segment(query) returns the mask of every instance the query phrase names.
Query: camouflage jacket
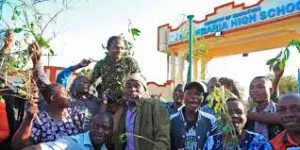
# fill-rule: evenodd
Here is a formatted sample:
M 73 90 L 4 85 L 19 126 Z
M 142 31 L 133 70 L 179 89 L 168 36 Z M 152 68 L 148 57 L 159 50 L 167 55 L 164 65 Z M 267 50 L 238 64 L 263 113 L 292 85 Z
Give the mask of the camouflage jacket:
M 98 94 L 101 94 L 103 91 L 108 90 L 108 92 L 112 97 L 114 99 L 120 99 L 122 96 L 123 90 L 127 77 L 131 74 L 140 72 L 140 69 L 137 62 L 134 58 L 130 57 L 125 57 L 121 58 L 121 60 L 114 64 L 111 63 L 107 55 L 105 58 L 97 62 L 93 70 L 92 76 L 92 80 L 96 81 L 99 78 L 103 79 L 102 80 L 101 84 L 100 82 L 101 87 L 99 88 L 100 87 L 97 88 Z

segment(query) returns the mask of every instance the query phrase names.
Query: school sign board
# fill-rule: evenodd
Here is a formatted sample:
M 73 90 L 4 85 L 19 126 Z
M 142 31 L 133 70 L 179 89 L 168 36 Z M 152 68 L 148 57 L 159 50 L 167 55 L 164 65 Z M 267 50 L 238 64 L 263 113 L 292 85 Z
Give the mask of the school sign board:
M 193 67 L 193 80 L 205 79 L 205 69 L 209 61 L 213 59 L 227 56 L 269 50 L 284 47 L 293 39 L 300 40 L 300 0 L 259 0 L 257 3 L 250 5 L 243 3 L 238 4 L 234 2 L 224 4 L 215 8 L 210 14 L 205 15 L 204 19 L 200 20 L 193 20 L 193 34 L 197 39 L 194 44 Z M 158 27 L 157 50 L 168 55 L 168 68 L 167 70 L 169 77 L 168 79 L 175 81 L 175 84 L 180 83 L 184 81 L 183 74 L 184 76 L 185 65 L 188 54 L 188 34 L 186 31 L 189 25 L 187 21 L 174 28 L 169 24 L 165 24 Z M 197 44 L 203 44 L 206 51 L 196 46 L 200 46 Z M 197 19 L 197 11 L 192 14 L 186 14 L 189 15 L 195 15 Z M 202 53 L 202 57 L 198 55 Z
M 280 18 L 287 17 L 294 15 L 300 12 L 300 0 L 260 0 L 259 2 L 253 5 L 249 6 L 245 6 L 245 4 L 241 4 L 237 5 L 233 2 L 215 8 L 214 13 L 206 15 L 205 19 L 200 21 L 194 20 L 194 27 L 195 29 L 194 34 L 198 37 L 204 36 L 218 32 L 223 32 L 245 27 L 252 25 L 259 24 Z M 162 39 L 158 39 L 158 47 L 164 44 L 168 46 L 181 42 L 185 39 L 180 27 L 173 29 L 168 25 L 167 37 L 161 37 L 160 34 L 165 31 L 159 29 L 167 26 L 163 25 L 158 28 L 158 38 L 164 38 Z

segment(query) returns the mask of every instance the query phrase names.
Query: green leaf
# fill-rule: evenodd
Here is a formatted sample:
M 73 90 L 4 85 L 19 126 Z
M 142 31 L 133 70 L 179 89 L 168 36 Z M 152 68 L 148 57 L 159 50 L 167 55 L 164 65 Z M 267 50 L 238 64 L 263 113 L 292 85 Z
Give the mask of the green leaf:
M 54 53 L 53 49 L 50 48 L 49 51 L 52 57 L 53 55 L 54 57 Z
M 45 48 L 50 48 L 50 46 L 48 42 L 40 35 L 38 35 L 36 41 L 37 39 L 37 41 L 40 46 L 40 47 Z
M 280 61 L 279 67 L 281 71 L 282 70 L 285 68 L 286 63 L 284 61 Z
M 275 58 L 271 58 L 273 59 L 268 60 L 266 64 L 269 65 L 273 65 L 277 59 Z
M 213 97 L 209 96 L 208 103 L 209 107 L 212 108 L 213 104 Z
M 120 134 L 120 138 L 119 136 L 121 143 L 125 143 L 127 141 L 127 137 L 126 134 L 122 134 L 121 136 Z
M 289 59 L 290 55 L 290 51 L 288 49 L 286 52 L 287 61 Z
M 300 53 L 300 42 L 298 42 L 298 44 L 297 42 L 295 46 L 299 53 Z
M 228 133 L 231 132 L 231 128 L 230 125 L 226 125 L 226 126 L 222 128 L 222 130 L 224 133 Z
M 132 28 L 131 31 L 133 37 L 138 36 L 140 36 L 141 31 L 140 30 L 136 28 Z
M 34 23 L 32 21 L 30 24 L 30 28 L 33 29 L 34 29 Z
M 14 14 L 11 18 L 11 20 L 16 20 L 16 16 Z
M 217 121 L 221 121 L 222 117 L 221 119 L 221 116 L 218 116 L 217 119 Z
M 22 11 L 15 10 L 15 14 L 18 16 L 20 16 L 21 12 Z
M 15 28 L 14 31 L 15 33 L 19 33 L 24 29 L 20 28 Z

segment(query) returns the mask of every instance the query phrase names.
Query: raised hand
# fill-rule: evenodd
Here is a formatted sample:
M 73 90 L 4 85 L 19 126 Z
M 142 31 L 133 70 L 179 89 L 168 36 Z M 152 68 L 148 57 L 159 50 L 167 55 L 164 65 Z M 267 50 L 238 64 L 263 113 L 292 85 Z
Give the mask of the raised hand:
M 13 32 L 9 30 L 8 30 L 5 36 L 4 43 L 4 47 L 3 47 L 6 53 L 7 53 L 12 49 L 14 38 Z
M 31 58 L 34 66 L 37 65 L 40 61 L 42 53 L 41 49 L 38 43 L 36 42 L 34 43 L 29 46 L 29 47 L 31 54 Z
M 31 99 L 26 102 L 25 109 L 25 119 L 29 119 L 28 120 L 34 119 L 34 115 L 35 117 L 39 111 L 37 101 L 38 103 L 38 97 L 33 96 Z
M 77 65 L 81 68 L 88 66 L 91 62 L 92 61 L 88 59 L 84 59 Z
M 276 61 L 278 62 L 274 65 L 273 70 L 275 77 L 281 77 L 283 75 L 284 71 L 284 68 L 282 71 L 279 66 L 279 61 Z

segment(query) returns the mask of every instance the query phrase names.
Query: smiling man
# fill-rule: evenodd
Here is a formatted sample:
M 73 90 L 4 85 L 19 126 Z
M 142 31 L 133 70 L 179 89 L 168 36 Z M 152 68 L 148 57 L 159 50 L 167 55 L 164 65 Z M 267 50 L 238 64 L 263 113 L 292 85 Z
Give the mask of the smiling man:
M 124 110 L 120 118 L 120 122 L 116 136 L 115 150 L 119 150 L 170 150 L 170 127 L 169 118 L 167 110 L 163 107 L 160 100 L 149 98 L 147 89 L 146 80 L 142 74 L 137 73 L 129 76 L 125 84 L 123 97 L 125 102 L 123 106 Z
M 200 111 L 200 106 L 204 98 L 204 96 L 207 92 L 207 89 L 205 85 L 198 82 L 190 82 L 185 85 L 184 90 L 183 98 L 185 106 L 178 112 L 171 116 L 171 149 L 184 149 L 189 150 L 202 149 L 205 141 L 206 141 L 208 135 L 215 134 L 216 130 L 216 120 L 214 116 L 204 112 Z
M 209 137 L 206 142 L 204 148 L 204 150 L 228 149 L 233 150 L 233 149 L 250 150 L 270 150 L 272 149 L 269 143 L 268 142 L 262 135 L 245 130 L 244 127 L 246 123 L 247 119 L 247 112 L 245 104 L 242 101 L 235 98 L 229 98 L 226 103 L 229 114 L 232 120 L 232 126 L 235 133 L 239 140 L 239 144 L 233 145 L 226 145 L 224 144 L 224 140 L 226 137 L 223 132 L 219 134 L 215 135 Z
M 258 133 L 262 135 L 267 139 L 270 140 L 280 133 L 282 131 L 282 127 L 280 126 L 278 117 L 276 114 L 276 103 L 274 103 L 271 99 L 271 94 L 274 90 L 273 91 L 272 83 L 267 77 L 263 76 L 258 76 L 253 79 L 250 84 L 249 91 L 250 96 L 253 101 L 256 105 L 247 115 L 248 119 L 248 121 L 246 125 L 246 129 L 253 132 Z
M 277 105 L 277 113 L 280 118 L 281 123 L 284 127 L 286 130 L 282 132 L 272 140 L 270 141 L 273 147 L 273 149 L 278 150 L 293 150 L 300 149 L 300 95 L 291 93 L 284 96 L 280 100 Z
M 86 132 L 85 133 L 73 136 L 67 136 L 63 138 L 57 139 L 56 141 L 43 143 L 29 147 L 28 147 L 23 150 L 72 150 L 76 149 L 81 150 L 106 150 L 105 143 L 107 143 L 112 136 L 113 124 L 112 114 L 105 112 L 103 113 L 98 113 L 93 119 L 91 123 L 91 126 L 90 131 Z

